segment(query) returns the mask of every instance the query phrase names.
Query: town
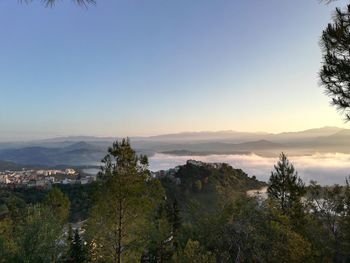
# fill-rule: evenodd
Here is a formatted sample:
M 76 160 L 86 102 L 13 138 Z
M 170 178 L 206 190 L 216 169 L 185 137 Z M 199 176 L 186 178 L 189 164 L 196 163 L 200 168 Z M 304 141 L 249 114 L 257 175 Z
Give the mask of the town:
M 92 182 L 97 179 L 97 175 L 85 174 L 81 172 L 71 168 L 65 169 L 26 169 L 15 171 L 10 170 L 6 171 L 0 171 L 0 187 L 5 188 L 27 188 L 50 189 L 53 184 L 87 184 Z

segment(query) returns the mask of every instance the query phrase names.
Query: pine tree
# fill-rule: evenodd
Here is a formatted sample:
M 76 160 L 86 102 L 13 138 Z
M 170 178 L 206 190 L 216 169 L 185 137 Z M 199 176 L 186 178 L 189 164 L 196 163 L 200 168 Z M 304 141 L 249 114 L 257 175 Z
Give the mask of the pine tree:
M 146 251 L 142 257 L 141 260 L 142 263 L 160 263 L 169 262 L 173 252 L 172 241 L 171 243 L 172 233 L 172 225 L 167 215 L 166 203 L 164 202 L 157 208 L 153 217 L 148 227 L 149 228 L 146 232 L 146 236 L 145 241 L 147 243 L 147 247 Z
M 346 255 L 348 259 L 349 262 L 350 260 L 350 181 L 349 183 L 350 178 L 350 177 L 346 179 L 345 193 L 344 204 L 344 216 L 342 222 L 342 227 L 344 238 L 344 251 L 346 251 Z
M 271 172 L 271 175 L 269 180 L 268 193 L 269 198 L 276 202 L 278 207 L 284 215 L 290 214 L 293 208 L 300 206 L 300 200 L 305 192 L 305 188 L 304 184 L 301 179 L 298 175 L 294 168 L 293 164 L 290 163 L 287 157 L 284 153 L 281 153 L 278 163 L 274 167 L 275 171 Z
M 101 185 L 97 194 L 99 195 L 98 199 L 92 210 L 91 216 L 88 222 L 87 232 L 87 236 L 92 249 L 93 260 L 102 260 L 105 262 L 122 262 L 126 260 L 134 260 L 141 258 L 142 234 L 146 227 L 150 217 L 149 214 L 153 211 L 164 195 L 160 189 L 160 185 L 158 181 L 154 180 L 150 180 L 150 173 L 148 169 L 148 161 L 146 156 L 138 156 L 132 148 L 128 139 L 124 139 L 120 142 L 116 142 L 109 148 L 108 153 L 103 160 L 104 166 L 99 174 Z
M 79 234 L 79 230 L 77 228 L 74 232 L 74 236 L 72 241 L 71 241 L 69 253 L 69 258 L 68 262 L 77 263 L 82 263 L 86 261 L 86 254 L 85 252 L 83 243 Z
M 176 198 L 173 203 L 173 230 L 174 232 L 178 232 L 181 226 L 181 220 L 180 209 Z
M 168 219 L 172 226 L 173 244 L 175 250 L 177 250 L 178 246 L 179 246 L 178 241 L 178 236 L 182 222 L 181 216 L 180 213 L 180 209 L 176 198 L 172 203 L 168 205 Z
M 337 109 L 345 113 L 346 119 L 350 121 L 350 5 L 348 5 L 347 9 L 342 10 L 337 7 L 333 22 L 327 25 L 329 26 L 323 31 L 321 42 L 321 46 L 323 50 L 323 67 L 321 68 L 320 75 L 321 83 L 325 88 L 327 93 L 332 99 L 332 104 L 337 107 Z

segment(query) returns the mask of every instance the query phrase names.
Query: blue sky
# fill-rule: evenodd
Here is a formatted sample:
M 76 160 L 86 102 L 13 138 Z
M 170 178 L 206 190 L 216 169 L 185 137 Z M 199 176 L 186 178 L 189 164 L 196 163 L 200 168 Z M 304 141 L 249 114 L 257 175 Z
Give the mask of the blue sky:
M 322 5 L 316 0 L 146 0 L 98 0 L 95 7 L 85 9 L 63 0 L 53 8 L 46 8 L 37 1 L 28 5 L 9 0 L 1 0 L 0 5 L 0 140 L 39 138 L 68 135 L 127 136 L 157 134 L 184 131 L 220 130 L 261 131 L 275 132 L 300 130 L 328 125 L 348 127 L 335 109 L 329 106 L 329 100 L 318 85 L 317 75 L 321 60 L 319 41 L 322 30 L 330 20 L 335 5 L 344 6 L 348 1 L 340 1 L 331 5 Z

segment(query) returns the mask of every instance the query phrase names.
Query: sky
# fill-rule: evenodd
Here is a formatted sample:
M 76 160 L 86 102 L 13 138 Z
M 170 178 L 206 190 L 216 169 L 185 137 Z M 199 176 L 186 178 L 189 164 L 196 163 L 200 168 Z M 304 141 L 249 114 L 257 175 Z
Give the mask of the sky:
M 86 9 L 66 0 L 59 1 L 54 8 L 46 8 L 38 1 L 28 4 L 20 4 L 12 0 L 0 0 L 0 141 L 43 138 L 72 135 L 120 136 L 150 135 L 186 131 L 212 131 L 225 130 L 274 132 L 293 131 L 325 126 L 349 127 L 343 118 L 329 103 L 329 99 L 319 85 L 318 74 L 321 63 L 321 53 L 319 43 L 321 32 L 330 21 L 335 6 L 345 6 L 346 0 L 327 5 L 320 4 L 318 0 L 149 0 L 97 0 L 97 5 Z

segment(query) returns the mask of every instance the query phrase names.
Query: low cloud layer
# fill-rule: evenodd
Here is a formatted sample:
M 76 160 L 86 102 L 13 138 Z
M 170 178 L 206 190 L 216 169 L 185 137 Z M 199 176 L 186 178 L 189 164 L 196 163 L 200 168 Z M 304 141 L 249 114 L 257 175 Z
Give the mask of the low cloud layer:
M 330 153 L 323 154 L 319 153 L 316 153 L 308 156 L 290 156 L 289 159 L 294 165 L 300 177 L 307 183 L 311 180 L 315 180 L 324 185 L 335 184 L 345 184 L 345 179 L 350 173 L 350 154 Z M 220 155 L 198 156 L 177 156 L 162 154 L 155 154 L 150 160 L 150 167 L 153 171 L 172 168 L 178 165 L 185 164 L 188 159 L 193 159 L 205 162 L 224 162 L 229 164 L 236 168 L 242 169 L 251 176 L 254 175 L 261 180 L 267 181 L 273 168 L 273 165 L 277 163 L 278 159 L 276 158 L 264 157 L 254 154 L 246 155 Z

